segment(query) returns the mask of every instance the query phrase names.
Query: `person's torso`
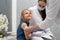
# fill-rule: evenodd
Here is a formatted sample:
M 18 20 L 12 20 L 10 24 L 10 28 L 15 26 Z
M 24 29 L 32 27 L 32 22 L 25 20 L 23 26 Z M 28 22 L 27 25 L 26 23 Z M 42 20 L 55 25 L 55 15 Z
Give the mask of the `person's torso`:
M 22 39 L 26 40 L 23 29 L 21 27 L 22 23 L 26 23 L 27 25 L 28 26 L 29 26 L 29 22 L 28 22 L 21 20 L 19 25 L 17 29 L 17 39 L 20 40 L 18 39 Z

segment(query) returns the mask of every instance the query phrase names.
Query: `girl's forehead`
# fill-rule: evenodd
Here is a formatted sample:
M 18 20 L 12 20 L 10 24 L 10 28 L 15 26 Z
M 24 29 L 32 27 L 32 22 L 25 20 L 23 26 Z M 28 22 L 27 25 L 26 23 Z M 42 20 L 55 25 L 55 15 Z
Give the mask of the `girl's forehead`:
M 25 10 L 24 13 L 29 13 L 30 11 L 29 10 Z

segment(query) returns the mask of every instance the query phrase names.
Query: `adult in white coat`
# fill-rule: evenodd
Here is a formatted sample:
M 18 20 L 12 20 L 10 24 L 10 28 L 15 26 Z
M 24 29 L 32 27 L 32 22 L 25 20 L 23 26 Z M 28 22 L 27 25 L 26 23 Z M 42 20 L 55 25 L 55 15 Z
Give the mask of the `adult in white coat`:
M 47 2 L 46 3 L 48 4 L 45 4 L 42 2 L 40 1 L 42 0 L 38 0 L 38 5 L 37 5 L 28 9 L 31 10 L 33 19 L 32 17 L 32 20 L 31 25 L 34 25 L 34 23 L 38 25 L 38 29 L 45 29 L 46 32 L 47 30 L 47 34 L 51 36 L 53 36 L 53 35 L 50 30 L 50 29 L 55 22 L 55 19 L 57 15 L 59 7 L 58 2 L 57 0 L 47 0 Z M 46 11 L 46 15 L 44 12 L 45 15 L 42 16 L 41 12 L 40 14 L 41 10 L 45 10 Z M 37 40 L 36 38 L 38 37 L 33 37 L 32 36 L 32 40 Z M 40 40 L 44 40 L 42 38 L 38 39 L 40 38 L 37 39 Z M 42 32 L 40 32 L 41 34 L 42 34 Z M 42 35 L 43 36 L 45 34 Z M 45 0 L 43 0 L 43 1 L 44 1 Z M 53 4 L 53 2 L 54 2 L 54 3 Z M 29 32 L 29 29 L 28 30 Z M 31 30 L 32 30 L 32 29 L 31 28 Z M 34 33 L 33 34 L 34 36 Z M 45 35 L 45 37 L 46 37 L 46 36 Z M 48 37 L 48 36 L 47 35 L 47 37 Z M 55 39 L 54 38 L 54 40 L 55 40 Z

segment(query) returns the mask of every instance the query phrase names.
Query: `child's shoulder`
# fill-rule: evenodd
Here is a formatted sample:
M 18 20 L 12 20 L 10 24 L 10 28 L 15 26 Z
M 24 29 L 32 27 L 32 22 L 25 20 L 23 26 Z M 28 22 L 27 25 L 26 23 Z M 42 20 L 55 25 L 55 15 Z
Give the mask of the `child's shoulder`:
M 27 24 L 26 23 L 22 23 L 21 27 L 23 28 L 27 27 Z

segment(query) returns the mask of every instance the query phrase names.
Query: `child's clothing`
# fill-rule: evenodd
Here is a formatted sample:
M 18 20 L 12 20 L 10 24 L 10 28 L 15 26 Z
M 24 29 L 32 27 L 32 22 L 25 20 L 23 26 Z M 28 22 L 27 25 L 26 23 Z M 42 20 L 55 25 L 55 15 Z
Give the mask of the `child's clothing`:
M 23 29 L 21 27 L 22 23 L 26 23 L 27 25 L 28 26 L 29 26 L 29 22 L 27 22 L 23 20 L 21 20 L 17 30 L 17 40 L 26 40 Z

